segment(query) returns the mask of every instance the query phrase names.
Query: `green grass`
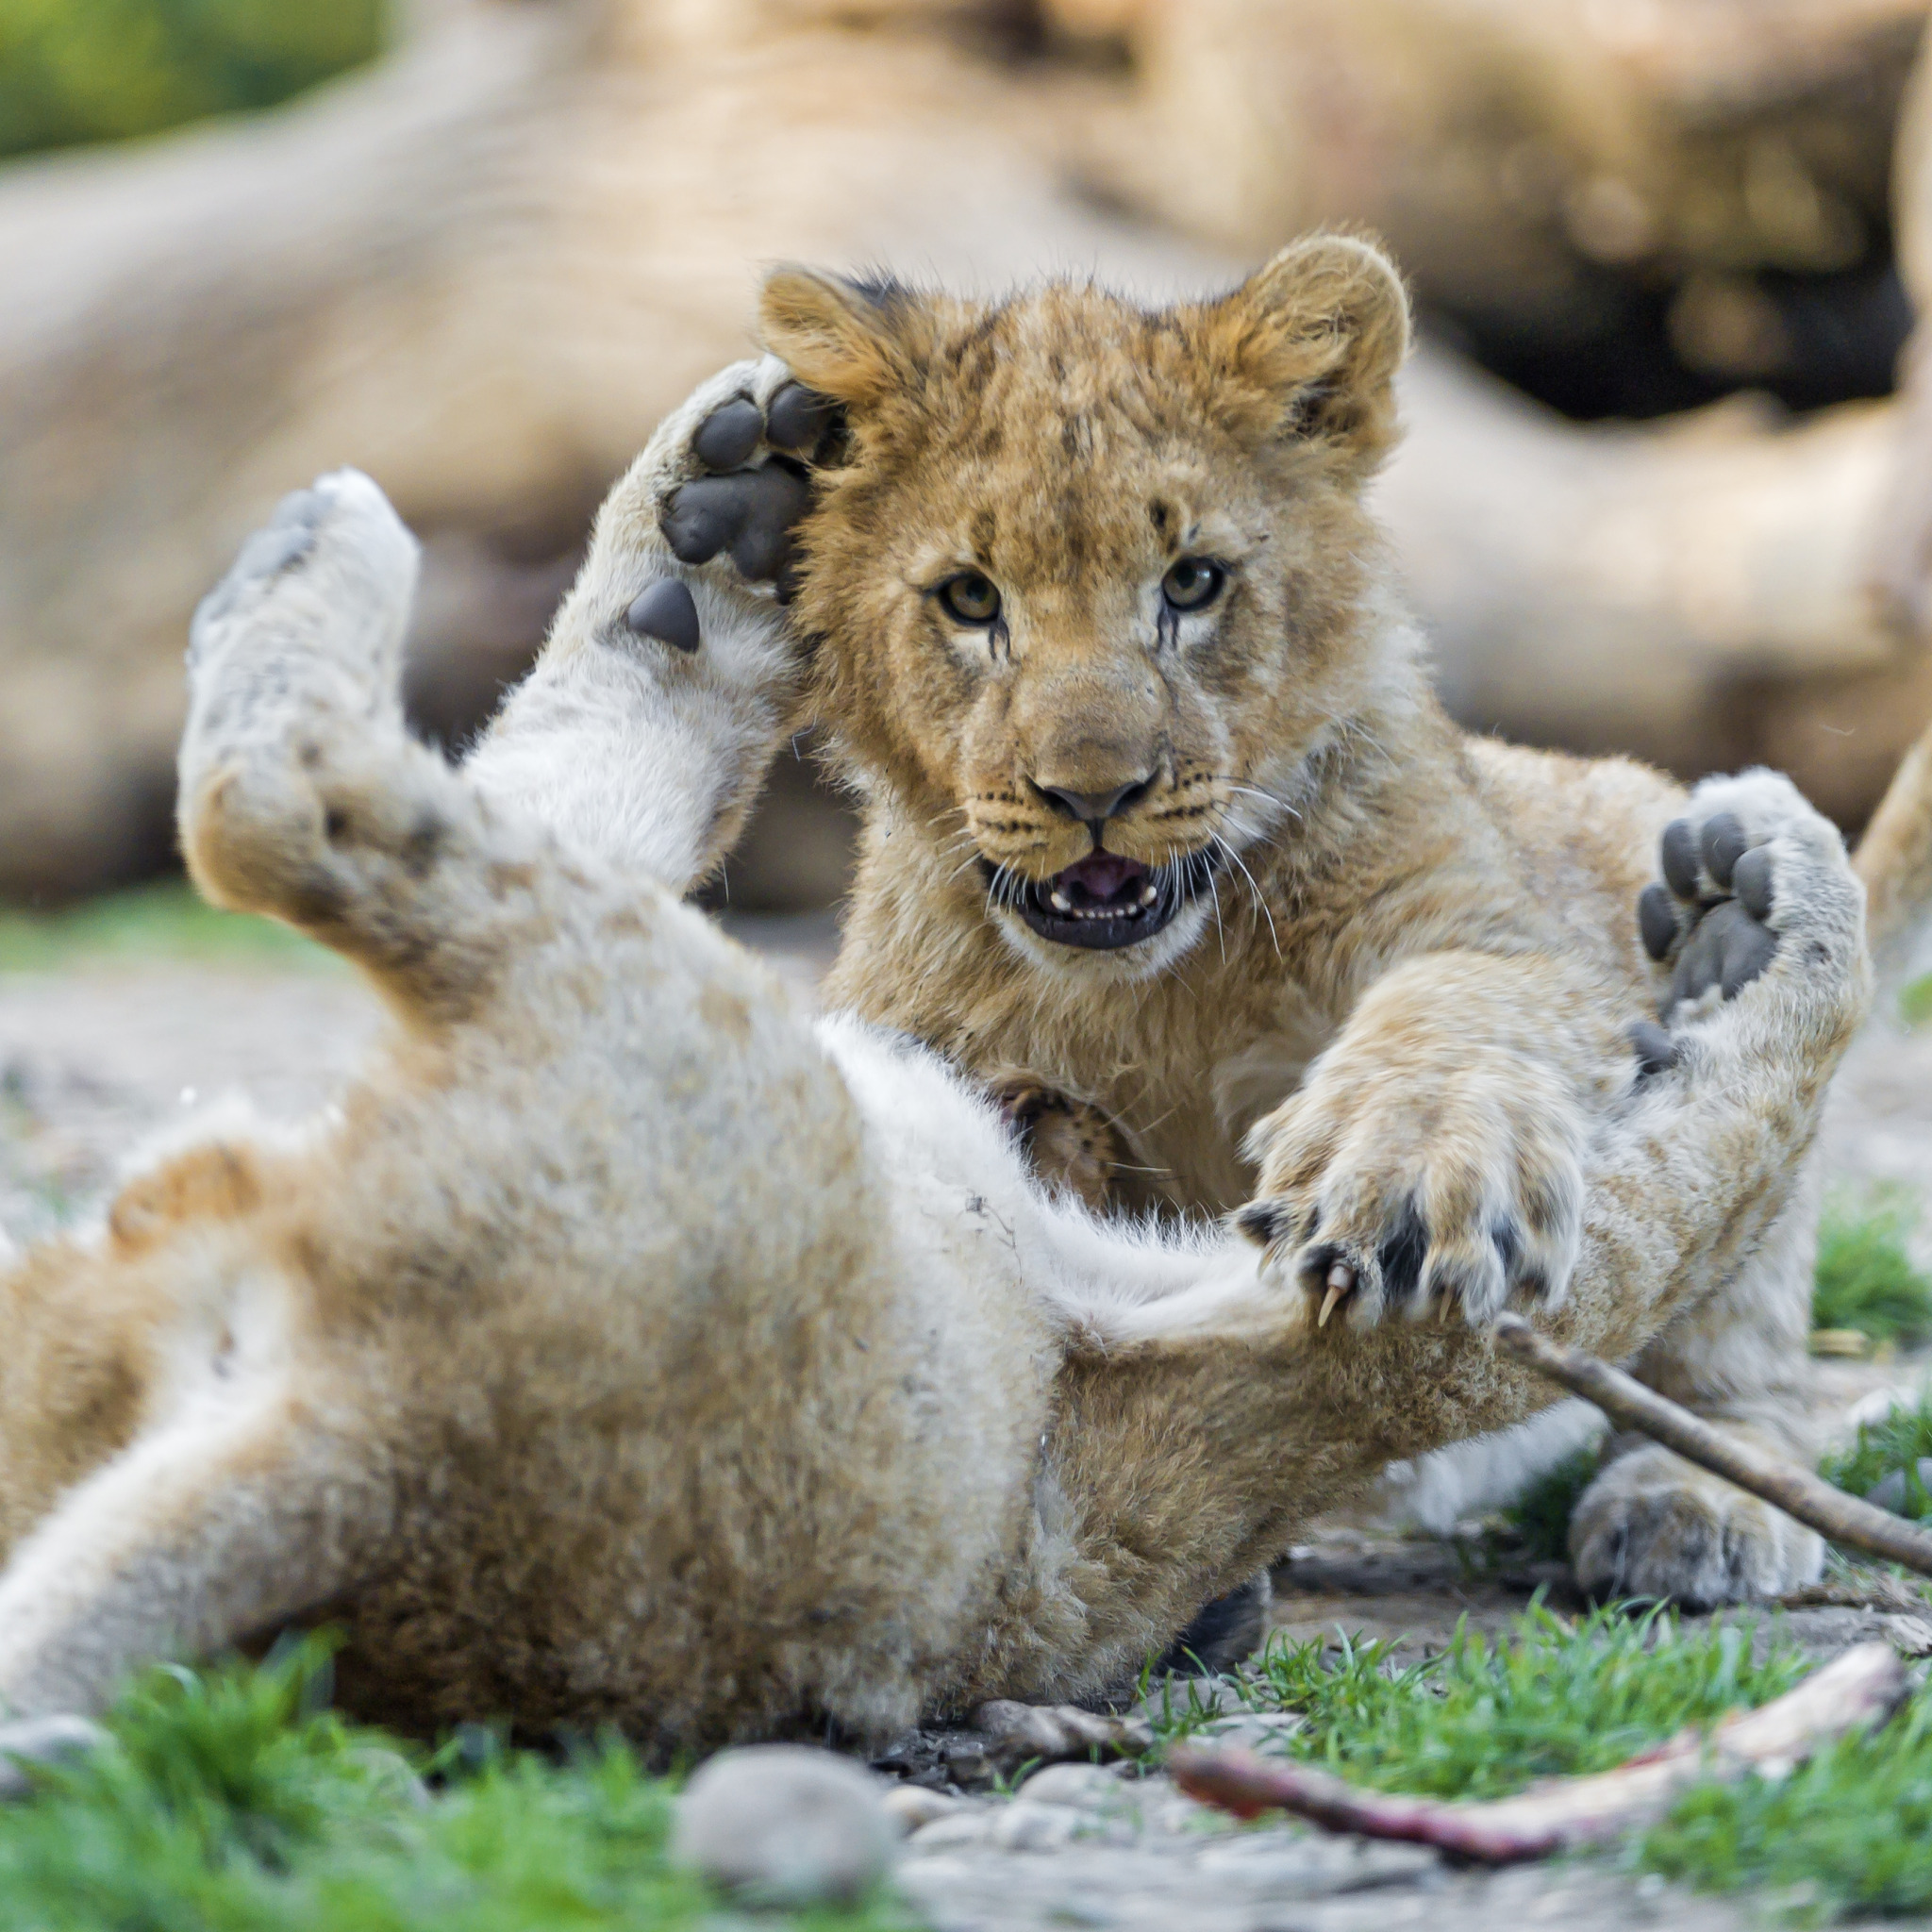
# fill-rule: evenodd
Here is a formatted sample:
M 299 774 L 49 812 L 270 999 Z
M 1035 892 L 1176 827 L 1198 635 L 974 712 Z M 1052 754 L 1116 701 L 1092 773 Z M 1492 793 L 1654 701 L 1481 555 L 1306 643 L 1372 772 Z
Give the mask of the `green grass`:
M 1601 1466 L 1596 1448 L 1580 1449 L 1541 1474 L 1501 1514 L 1521 1554 L 1535 1561 L 1566 1561 L 1568 1557 L 1568 1527 L 1575 1504 Z
M 1788 1646 L 1774 1645 L 1763 1662 L 1753 1663 L 1748 1632 L 1734 1625 L 1685 1634 L 1669 1612 L 1600 1608 L 1572 1625 L 1536 1603 L 1503 1638 L 1490 1639 L 1463 1624 L 1442 1653 L 1399 1669 L 1387 1643 L 1357 1639 L 1272 1644 L 1260 1658 L 1250 1699 L 1257 1708 L 1300 1711 L 1308 1722 L 1277 1747 L 1372 1788 L 1480 1799 L 1507 1795 L 1539 1777 L 1607 1770 L 1690 1724 L 1706 1724 L 1731 1708 L 1759 1704 L 1788 1689 L 1805 1673 L 1802 1658 Z M 1158 1731 L 1184 1737 L 1201 1728 L 1200 1715 L 1179 1708 Z
M 1932 1336 L 1932 1281 L 1912 1263 L 1907 1243 L 1917 1217 L 1911 1199 L 1897 1189 L 1880 1189 L 1859 1202 L 1843 1196 L 1828 1202 L 1821 1217 L 1814 1286 L 1813 1326 L 1820 1328 L 1857 1329 L 1876 1341 L 1913 1346 Z
M 1899 1014 L 1907 1026 L 1917 1026 L 1932 1017 L 1932 973 L 1908 982 L 1899 992 Z
M 148 1672 L 110 1714 L 111 1748 L 42 1774 L 33 1800 L 0 1809 L 0 1923 L 39 1932 L 683 1932 L 718 1912 L 720 1901 L 664 1857 L 675 1783 L 647 1775 L 622 1744 L 606 1743 L 563 1762 L 493 1746 L 425 1757 L 380 1732 L 349 1726 L 325 1709 L 326 1653 L 311 1641 L 258 1668 Z M 890 1932 L 909 1923 L 889 1898 L 858 1910 L 759 1915 L 771 1931 Z
M 1752 1662 L 1750 1630 L 1739 1625 L 1685 1630 L 1668 1612 L 1601 1610 L 1571 1626 L 1537 1605 L 1500 1641 L 1462 1629 L 1440 1657 L 1397 1669 L 1388 1645 L 1360 1640 L 1271 1646 L 1251 1694 L 1257 1707 L 1301 1710 L 1307 1725 L 1271 1747 L 1373 1788 L 1473 1800 L 1507 1796 L 1540 1777 L 1606 1771 L 1689 1725 L 1707 1726 L 1730 1709 L 1759 1705 L 1791 1687 L 1812 1668 L 1796 1650 L 1774 1640 L 1761 1662 Z M 1662 1823 L 1615 1854 L 1628 1863 L 1711 1891 L 1758 1890 L 1783 1914 L 1810 1920 L 1932 1912 L 1932 1691 L 1921 1690 L 1896 1721 L 1874 1735 L 1840 1741 L 1781 1781 L 1699 1786 Z M 1177 1739 L 1199 1730 L 1208 1716 L 1178 1696 L 1160 1733 Z
M 386 0 L 0 0 L 0 156 L 144 135 L 215 114 L 268 107 L 375 55 L 386 34 Z
M 1896 1407 L 1876 1422 L 1860 1425 L 1856 1441 L 1847 1448 L 1824 1459 L 1820 1470 L 1826 1479 L 1850 1493 L 1863 1496 L 1894 1470 L 1906 1472 L 1906 1513 L 1920 1518 L 1932 1514 L 1932 1504 L 1919 1481 L 1916 1467 L 1919 1459 L 1932 1455 L 1932 1390 L 1926 1391 L 1915 1404 Z
M 1815 1922 L 1839 1917 L 1893 1916 L 1932 1911 L 1932 1697 L 1922 1690 L 1902 1714 L 1874 1735 L 1840 1740 L 1778 1782 L 1750 1779 L 1730 1787 L 1706 1786 L 1689 1794 L 1639 1847 L 1639 1857 L 1648 1868 L 1711 1891 L 1760 1887 L 1783 1895 L 1787 1915 Z
M 202 963 L 313 966 L 341 971 L 340 958 L 273 921 L 220 911 L 207 906 L 185 881 L 174 880 L 110 893 L 51 913 L 0 907 L 0 973 L 59 970 L 76 964 L 105 961 L 175 959 Z

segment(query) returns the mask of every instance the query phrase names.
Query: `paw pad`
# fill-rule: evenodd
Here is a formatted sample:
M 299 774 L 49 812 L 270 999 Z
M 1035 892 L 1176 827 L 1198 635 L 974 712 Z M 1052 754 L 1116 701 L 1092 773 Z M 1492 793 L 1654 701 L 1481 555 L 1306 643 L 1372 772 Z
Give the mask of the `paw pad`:
M 701 643 L 701 627 L 695 603 L 688 586 L 677 578 L 661 578 L 648 586 L 628 607 L 624 621 L 626 628 L 640 636 L 651 638 L 686 653 L 696 653 Z
M 703 472 L 671 493 L 661 515 L 662 532 L 674 554 L 685 564 L 701 565 L 725 553 L 747 580 L 777 583 L 784 595 L 792 559 L 792 530 L 810 506 L 811 494 L 805 465 L 824 455 L 841 420 L 835 403 L 794 381 L 780 387 L 764 409 L 750 394 L 736 394 L 705 416 L 691 436 L 689 454 Z M 771 452 L 763 463 L 751 466 L 761 443 Z
M 1637 907 L 1639 931 L 1645 952 L 1653 960 L 1673 965 L 1672 986 L 1660 1008 L 1665 1018 L 1683 1002 L 1698 1003 L 1713 989 L 1727 1002 L 1765 971 L 1777 950 L 1778 937 L 1766 924 L 1774 903 L 1774 863 L 1769 844 L 1751 845 L 1745 825 L 1734 812 L 1719 810 L 1700 825 L 1686 817 L 1667 824 L 1659 841 L 1659 880 L 1642 889 Z M 1660 1071 L 1672 1061 L 1661 1050 L 1668 1037 L 1656 1027 L 1639 1027 L 1630 1036 L 1643 1074 Z

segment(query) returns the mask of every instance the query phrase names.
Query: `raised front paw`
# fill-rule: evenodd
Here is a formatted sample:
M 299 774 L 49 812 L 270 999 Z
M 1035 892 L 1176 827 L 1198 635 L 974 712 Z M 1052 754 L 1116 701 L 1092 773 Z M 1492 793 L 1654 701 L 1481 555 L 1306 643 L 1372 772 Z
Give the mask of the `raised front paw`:
M 843 428 L 838 406 L 797 382 L 774 358 L 734 365 L 703 386 L 658 430 L 651 446 L 662 537 L 679 562 L 697 567 L 726 557 L 743 580 L 773 586 L 781 603 L 790 596 L 793 528 L 810 506 L 809 466 L 826 458 Z
M 1655 1445 L 1644 1445 L 1611 1461 L 1586 1491 L 1573 1513 L 1568 1540 L 1578 1584 L 1592 1595 L 1672 1600 L 1691 1608 L 1772 1599 L 1814 1581 L 1823 1572 L 1824 1544 L 1820 1537 L 1781 1511 Z
M 1393 1314 L 1445 1319 L 1453 1308 L 1473 1327 L 1489 1324 L 1519 1291 L 1554 1306 L 1566 1291 L 1580 1238 L 1582 1124 L 1574 1099 L 1557 1074 L 1524 1056 L 1500 1050 L 1450 1071 L 1414 1065 L 1398 1050 L 1379 1058 L 1341 1053 L 1317 1067 L 1300 1091 L 1251 1133 L 1248 1151 L 1262 1170 L 1256 1199 L 1237 1214 L 1238 1226 L 1266 1248 L 1263 1274 L 1311 1296 L 1321 1326 L 1341 1307 L 1353 1326 L 1365 1330 Z
M 1771 969 L 1788 929 L 1796 926 L 1855 927 L 1858 911 L 1840 839 L 1783 776 L 1759 771 L 1705 781 L 1693 793 L 1689 813 L 1667 825 L 1660 839 L 1659 877 L 1639 895 L 1640 936 L 1650 958 L 1671 973 L 1658 1010 L 1665 1021 L 1684 1021 L 1731 1000 Z

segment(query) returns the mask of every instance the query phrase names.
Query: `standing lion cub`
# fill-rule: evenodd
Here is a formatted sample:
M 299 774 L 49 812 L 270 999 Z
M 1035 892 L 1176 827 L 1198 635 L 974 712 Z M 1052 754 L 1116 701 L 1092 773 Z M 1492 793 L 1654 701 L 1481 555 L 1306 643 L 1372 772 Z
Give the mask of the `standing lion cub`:
M 1321 236 L 1293 246 L 1229 295 L 1150 311 L 1081 282 L 983 303 L 783 269 L 765 285 L 765 341 L 825 408 L 807 447 L 782 406 L 766 439 L 747 391 L 698 432 L 707 475 L 669 504 L 664 529 L 681 558 L 780 577 L 813 657 L 811 706 L 864 806 L 862 854 L 828 1001 L 929 1043 L 963 1074 L 1009 1095 L 1066 1095 L 1112 1130 L 1116 1194 L 1136 1206 L 1239 1216 L 1276 1278 L 1357 1339 L 1390 1320 L 1449 1314 L 1481 1325 L 1507 1302 L 1560 1298 L 1588 1220 L 1587 1162 L 1623 1101 L 1633 1046 L 1708 979 L 1730 991 L 1763 962 L 1762 874 L 1737 819 L 1694 832 L 1682 789 L 1635 763 L 1539 755 L 1458 732 L 1441 710 L 1365 492 L 1397 431 L 1393 380 L 1410 333 L 1402 284 L 1368 242 Z M 1586 1585 L 1709 1604 L 1782 1591 L 1816 1575 L 1820 1541 L 1658 1448 L 1638 1444 L 1603 1472 L 1575 1513 L 1572 1543 Z M 1803 1456 L 1814 1190 L 1807 1180 L 1747 1262 L 1708 1279 L 1635 1364 L 1653 1384 L 1703 1414 Z M 1894 929 L 1924 894 L 1924 774 L 1908 777 L 1862 861 Z M 1629 918 L 1662 835 L 1666 877 Z M 1737 894 L 1691 941 L 1686 916 Z M 1740 781 L 1739 801 L 1778 792 L 1762 775 Z
M 679 897 L 722 855 L 795 708 L 805 668 L 776 604 L 724 559 L 680 569 L 658 532 L 666 506 L 722 446 L 707 426 L 739 398 L 765 429 L 807 411 L 766 368 L 743 367 L 698 392 L 612 493 L 541 665 L 465 771 L 408 739 L 395 691 L 415 548 L 373 483 L 346 472 L 291 498 L 196 615 L 181 767 L 181 839 L 198 884 L 216 903 L 276 915 L 353 958 L 385 997 L 391 1031 L 335 1107 L 295 1132 L 210 1128 L 130 1179 L 98 1227 L 42 1243 L 0 1275 L 0 1714 L 95 1709 L 134 1664 L 325 1618 L 347 1632 L 337 1685 L 352 1710 L 420 1730 L 493 1715 L 533 1729 L 613 1724 L 658 1753 L 789 1733 L 867 1740 L 987 1697 L 1074 1698 L 1122 1683 L 1197 1609 L 1282 1551 L 1302 1523 L 1394 1457 L 1518 1422 L 1550 1398 L 1471 1325 L 1316 1328 L 1306 1299 L 1239 1236 L 1123 1228 L 1041 1191 L 995 1109 L 905 1036 L 801 1015 L 768 971 Z M 1749 1265 L 1786 1211 L 1830 1074 L 1867 998 L 1861 892 L 1834 831 L 1778 780 L 1710 785 L 1694 804 L 1707 845 L 1740 839 L 1736 898 L 1674 901 L 1707 999 L 1684 1007 L 1651 1074 L 1609 1055 L 1576 1160 L 1577 1224 L 1538 1319 L 1587 1347 L 1626 1355 Z M 715 517 L 749 554 L 783 523 L 786 484 L 769 481 Z M 1750 974 L 1698 963 L 1703 936 L 1729 931 L 1750 951 Z

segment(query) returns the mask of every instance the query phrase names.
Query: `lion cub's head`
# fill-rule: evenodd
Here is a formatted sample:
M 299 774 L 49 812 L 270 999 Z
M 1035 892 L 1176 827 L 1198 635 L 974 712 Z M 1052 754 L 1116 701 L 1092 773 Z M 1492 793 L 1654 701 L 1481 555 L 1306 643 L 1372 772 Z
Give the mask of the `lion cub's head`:
M 1391 379 L 1408 343 L 1407 308 L 1396 271 L 1366 242 L 1323 235 L 1294 245 L 1226 297 L 1151 312 L 1087 285 L 1060 284 L 991 305 L 780 269 L 766 283 L 761 317 L 768 344 L 801 378 L 846 405 L 851 435 L 800 534 L 806 563 L 797 607 L 805 626 L 822 636 L 822 707 L 849 757 L 901 795 L 910 821 L 954 840 L 944 870 L 987 894 L 989 913 L 1025 954 L 1068 967 L 1107 956 L 1136 973 L 1168 962 L 1200 935 L 1218 871 L 1287 824 L 1319 751 L 1362 708 L 1380 675 L 1378 628 L 1363 612 L 1380 570 L 1360 491 L 1395 433 Z

